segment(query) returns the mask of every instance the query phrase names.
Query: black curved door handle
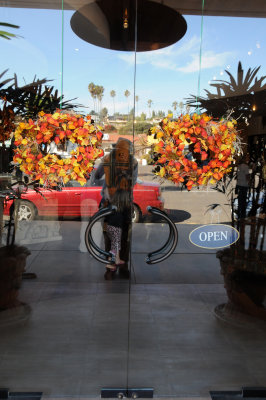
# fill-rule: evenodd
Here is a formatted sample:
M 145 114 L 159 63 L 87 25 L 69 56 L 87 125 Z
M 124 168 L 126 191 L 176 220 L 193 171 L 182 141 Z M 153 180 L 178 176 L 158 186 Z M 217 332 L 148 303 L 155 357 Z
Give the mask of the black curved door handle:
M 94 242 L 91 231 L 95 223 L 99 220 L 107 216 L 108 215 L 112 214 L 117 210 L 117 206 L 110 206 L 112 207 L 103 208 L 98 211 L 91 219 L 86 229 L 85 234 L 85 243 L 87 248 L 89 252 L 96 260 L 105 264 L 107 263 L 110 264 L 115 264 L 115 257 L 113 254 L 102 249 Z
M 165 212 L 155 207 L 148 206 L 146 210 L 155 215 L 158 215 L 164 219 L 167 223 L 169 227 L 169 236 L 167 240 L 163 246 L 157 250 L 148 254 L 146 258 L 146 263 L 149 264 L 155 264 L 160 262 L 168 258 L 174 251 L 176 247 L 178 240 L 178 232 L 176 227 L 172 220 L 171 220 Z M 160 257 L 152 259 L 154 257 L 155 257 L 160 254 L 164 254 Z M 162 252 L 166 250 L 166 254 Z

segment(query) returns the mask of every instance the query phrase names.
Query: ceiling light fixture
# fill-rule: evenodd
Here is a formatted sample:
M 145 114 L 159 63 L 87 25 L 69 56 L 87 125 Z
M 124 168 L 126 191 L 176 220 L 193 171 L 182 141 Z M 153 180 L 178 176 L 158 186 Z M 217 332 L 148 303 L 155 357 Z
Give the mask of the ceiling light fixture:
M 126 29 L 128 28 L 128 11 L 126 7 L 125 10 L 123 20 L 123 28 Z
M 183 16 L 173 8 L 153 0 L 90 0 L 89 4 L 83 6 L 73 14 L 70 22 L 72 30 L 80 38 L 91 44 L 108 49 L 123 51 L 148 51 L 160 49 L 171 45 L 179 41 L 185 34 L 187 30 L 187 24 Z M 134 43 L 137 36 L 137 44 Z

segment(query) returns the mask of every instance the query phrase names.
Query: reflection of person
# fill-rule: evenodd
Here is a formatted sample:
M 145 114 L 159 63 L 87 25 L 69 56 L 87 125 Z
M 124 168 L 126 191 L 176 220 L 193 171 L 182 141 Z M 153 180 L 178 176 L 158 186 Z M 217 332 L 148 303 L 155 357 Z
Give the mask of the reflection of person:
M 108 237 L 111 243 L 110 246 L 110 251 L 115 257 L 115 265 L 108 264 L 106 274 L 108 274 L 108 271 L 116 272 L 117 266 L 121 266 L 125 264 L 125 261 L 120 258 L 122 231 L 123 227 L 129 225 L 131 221 L 131 211 L 130 196 L 128 191 L 118 188 L 110 200 L 110 204 L 117 207 L 117 211 L 113 214 L 110 215 L 105 218 L 105 230 Z
M 101 179 L 105 174 L 105 179 L 101 193 L 102 197 L 102 200 L 100 204 L 100 207 L 107 205 L 109 201 L 110 197 L 110 193 L 115 191 L 114 188 L 116 188 L 116 182 L 120 175 L 125 172 L 129 178 L 128 187 L 127 189 L 130 191 L 132 187 L 136 184 L 138 172 L 138 164 L 136 159 L 134 157 L 131 161 L 132 142 L 127 139 L 119 138 L 114 148 L 108 155 L 104 157 L 102 161 L 99 165 L 93 177 L 93 181 Z
M 122 189 L 127 191 L 131 197 L 133 186 L 136 184 L 138 171 L 138 164 L 136 159 L 132 155 L 132 142 L 127 139 L 119 138 L 113 150 L 103 158 L 94 175 L 94 180 L 98 180 L 105 176 L 105 178 L 101 194 L 102 198 L 99 207 L 105 207 L 109 205 L 112 198 L 117 189 Z M 122 277 L 129 278 L 128 264 L 129 256 L 129 233 L 131 224 L 131 220 L 128 221 L 124 221 L 121 234 L 121 248 L 120 255 L 121 259 L 125 261 L 125 264 L 119 266 L 119 272 Z M 105 250 L 109 251 L 111 247 L 111 241 L 105 229 L 106 224 L 104 224 L 104 230 Z M 114 278 L 114 273 L 109 270 L 105 274 L 105 279 L 110 280 Z
M 247 217 L 246 216 L 247 198 L 249 186 L 249 180 L 250 174 L 248 162 L 249 162 L 249 156 L 245 155 L 240 161 L 237 168 L 237 177 L 236 192 L 238 196 L 238 217 L 239 219 Z

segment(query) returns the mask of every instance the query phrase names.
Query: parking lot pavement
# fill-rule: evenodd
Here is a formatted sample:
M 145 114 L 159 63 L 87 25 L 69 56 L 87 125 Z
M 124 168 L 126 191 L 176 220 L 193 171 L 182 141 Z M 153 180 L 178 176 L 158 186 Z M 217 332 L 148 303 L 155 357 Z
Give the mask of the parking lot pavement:
M 172 182 L 163 180 L 153 174 L 152 171 L 153 166 L 139 166 L 139 179 L 146 181 L 153 181 L 161 184 L 162 196 L 164 200 L 164 205 L 166 210 L 175 222 L 182 223 L 196 224 L 227 223 L 231 221 L 231 209 L 228 200 L 224 194 L 220 193 L 208 186 L 208 187 L 193 188 L 190 192 L 183 190 L 179 187 L 175 186 Z M 214 204 L 216 204 L 215 208 L 210 207 Z

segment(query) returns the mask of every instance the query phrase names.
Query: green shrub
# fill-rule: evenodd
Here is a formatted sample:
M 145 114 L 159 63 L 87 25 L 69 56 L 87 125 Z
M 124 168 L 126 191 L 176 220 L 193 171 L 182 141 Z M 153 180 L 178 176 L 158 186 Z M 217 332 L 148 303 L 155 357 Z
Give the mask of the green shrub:
M 139 134 L 148 133 L 149 128 L 153 127 L 152 126 L 152 124 L 148 123 L 144 121 L 145 122 L 138 122 L 134 124 L 134 128 L 135 134 Z M 127 135 L 132 135 L 133 133 L 133 126 L 132 122 L 130 122 L 128 123 L 119 129 L 119 134 Z

